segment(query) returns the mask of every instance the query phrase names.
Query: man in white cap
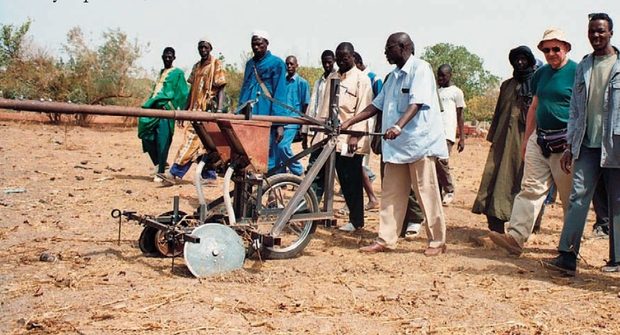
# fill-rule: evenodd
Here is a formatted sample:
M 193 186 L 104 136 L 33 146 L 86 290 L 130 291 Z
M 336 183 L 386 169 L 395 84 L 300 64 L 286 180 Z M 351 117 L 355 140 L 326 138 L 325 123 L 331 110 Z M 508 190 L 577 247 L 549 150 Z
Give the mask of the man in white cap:
M 192 111 L 222 112 L 225 98 L 224 89 L 226 82 L 225 71 L 222 62 L 211 54 L 212 46 L 210 39 L 205 36 L 199 40 L 197 49 L 201 58 L 193 67 L 190 75 L 187 81 L 191 86 L 188 103 L 186 109 Z M 168 172 L 162 177 L 170 183 L 183 178 L 191 166 L 193 162 L 198 160 L 206 152 L 200 141 L 192 125 L 187 123 L 184 132 L 184 143 L 178 150 L 174 163 Z M 215 171 L 206 170 L 202 172 L 202 177 L 207 185 L 213 185 L 216 177 Z
M 258 99 L 253 107 L 252 114 L 259 115 L 289 116 L 295 117 L 300 115 L 283 107 L 287 100 L 286 77 L 287 72 L 285 62 L 280 58 L 274 55 L 268 50 L 269 40 L 269 34 L 265 31 L 257 30 L 252 33 L 251 40 L 251 45 L 254 56 L 247 61 L 244 72 L 244 78 L 240 93 L 239 106 L 251 100 Z M 298 125 L 274 124 L 271 129 L 268 166 L 269 171 L 274 168 L 278 162 L 278 157 L 285 156 L 286 146 L 290 147 L 297 131 Z
M 524 244 L 532 233 L 534 224 L 552 183 L 556 185 L 563 207 L 564 215 L 568 208 L 568 198 L 571 186 L 571 175 L 564 172 L 561 168 L 560 160 L 566 145 L 566 136 L 570 102 L 577 64 L 566 56 L 572 47 L 560 29 L 551 28 L 545 31 L 537 47 L 544 54 L 547 64 L 538 69 L 532 77 L 531 86 L 534 95 L 527 114 L 526 125 L 522 150 L 524 150 L 524 168 L 520 191 L 515 198 L 506 235 L 493 231 L 489 236 L 494 243 L 516 256 L 522 253 Z

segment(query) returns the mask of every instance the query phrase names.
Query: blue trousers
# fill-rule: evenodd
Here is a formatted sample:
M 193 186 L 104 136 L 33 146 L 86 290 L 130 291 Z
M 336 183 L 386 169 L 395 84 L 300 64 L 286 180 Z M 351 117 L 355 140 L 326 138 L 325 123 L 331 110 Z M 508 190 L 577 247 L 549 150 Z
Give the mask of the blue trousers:
M 589 148 L 582 146 L 580 150 L 580 157 L 573 162 L 573 181 L 569 201 L 569 207 L 564 218 L 564 224 L 561 235 L 558 249 L 562 252 L 579 252 L 581 239 L 586 222 L 588 212 L 598 183 L 601 178 L 607 191 L 607 199 L 609 223 L 609 241 L 610 245 L 609 256 L 610 262 L 616 263 L 620 262 L 620 169 L 600 167 L 601 148 Z
M 291 146 L 297 132 L 299 126 L 285 126 L 282 140 L 278 143 L 276 143 L 276 131 L 277 127 L 271 127 L 269 152 L 268 169 L 270 170 L 294 156 Z M 303 174 L 303 165 L 298 161 L 294 161 L 288 168 L 292 174 L 299 176 Z M 276 173 L 286 173 L 286 167 L 282 167 Z

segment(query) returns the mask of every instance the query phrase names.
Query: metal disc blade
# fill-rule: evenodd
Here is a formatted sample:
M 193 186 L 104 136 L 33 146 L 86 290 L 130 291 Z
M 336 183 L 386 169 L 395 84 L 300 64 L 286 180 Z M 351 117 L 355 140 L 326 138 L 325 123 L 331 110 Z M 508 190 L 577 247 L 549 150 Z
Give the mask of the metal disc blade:
M 184 248 L 184 257 L 187 267 L 194 276 L 199 277 L 203 277 L 226 272 L 241 268 L 245 258 L 245 249 L 242 239 L 234 230 L 227 226 L 215 223 L 208 223 L 195 228 L 192 233 L 193 236 L 200 238 L 200 242 L 196 243 L 186 242 Z

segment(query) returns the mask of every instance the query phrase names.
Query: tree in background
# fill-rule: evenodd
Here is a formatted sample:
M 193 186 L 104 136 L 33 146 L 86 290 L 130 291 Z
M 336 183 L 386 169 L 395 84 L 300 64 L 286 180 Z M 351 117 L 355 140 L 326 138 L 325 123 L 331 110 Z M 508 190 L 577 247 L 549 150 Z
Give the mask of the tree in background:
M 69 60 L 56 59 L 40 49 L 25 44 L 26 38 L 30 25 L 29 21 L 19 27 L 1 25 L 0 52 L 9 58 L 2 57 L 2 65 L 0 69 L 0 85 L 3 97 L 63 101 L 68 101 L 86 104 L 108 104 L 138 106 L 147 96 L 152 86 L 152 80 L 137 77 L 141 69 L 136 65 L 144 47 L 136 41 L 130 41 L 126 34 L 117 29 L 108 30 L 103 35 L 103 43 L 95 48 L 87 44 L 81 30 L 77 27 L 70 30 L 67 35 L 67 43 L 63 46 Z M 80 126 L 89 122 L 88 115 L 76 115 L 76 121 Z M 60 122 L 60 114 L 47 114 L 52 122 Z
M 473 97 L 467 101 L 468 120 L 484 121 L 488 121 L 492 119 L 495 110 L 495 106 L 499 95 L 499 89 L 495 88 L 489 90 L 482 95 Z
M 11 25 L 2 25 L 0 32 L 0 68 L 8 65 L 13 60 L 21 58 L 27 33 L 30 28 L 31 23 L 30 19 L 18 27 Z
M 441 65 L 445 63 L 450 64 L 453 70 L 452 80 L 455 85 L 462 89 L 467 100 L 467 111 L 465 115 L 468 120 L 471 116 L 476 115 L 476 120 L 482 120 L 491 119 L 493 112 L 492 108 L 489 115 L 485 113 L 486 109 L 478 111 L 473 111 L 473 107 L 479 105 L 480 97 L 488 97 L 493 95 L 492 92 L 497 89 L 501 79 L 483 68 L 483 60 L 478 56 L 470 52 L 463 46 L 458 46 L 448 43 L 439 43 L 432 46 L 425 48 L 421 58 L 429 62 L 435 71 Z

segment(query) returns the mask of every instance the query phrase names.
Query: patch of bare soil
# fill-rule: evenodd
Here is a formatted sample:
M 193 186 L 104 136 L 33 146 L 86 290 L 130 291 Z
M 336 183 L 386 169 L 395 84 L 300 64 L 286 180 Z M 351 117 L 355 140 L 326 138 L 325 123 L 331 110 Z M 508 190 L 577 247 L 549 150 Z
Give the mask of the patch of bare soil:
M 421 253 L 425 246 L 425 233 L 413 241 L 401 241 L 395 252 L 365 256 L 356 249 L 371 242 L 378 229 L 378 212 L 368 212 L 365 230 L 351 234 L 320 227 L 301 257 L 280 261 L 247 260 L 241 270 L 207 279 L 194 279 L 179 259 L 172 273 L 170 260 L 143 256 L 136 243 L 142 227 L 130 223 L 124 226 L 120 246 L 116 244 L 117 226 L 109 214 L 113 208 L 132 209 L 153 215 L 170 210 L 173 195 L 181 195 L 181 209 L 192 212 L 197 201 L 190 182 L 163 189 L 151 181 L 151 165 L 133 129 L 95 129 L 0 121 L 0 259 L 0 334 L 243 334 L 252 333 L 301 334 L 620 334 L 620 276 L 598 272 L 608 254 L 608 241 L 589 238 L 593 217 L 587 225 L 578 276 L 570 280 L 545 271 L 539 261 L 554 256 L 562 224 L 560 204 L 547 207 L 541 233 L 533 236 L 521 258 L 511 257 L 500 249 L 474 247 L 469 238 L 486 232 L 485 218 L 470 212 L 489 147 L 482 139 L 469 139 L 464 153 L 454 153 L 451 161 L 457 186 L 456 201 L 445 209 L 448 228 L 448 253 L 435 258 L 427 258 Z M 220 188 L 207 188 L 207 198 L 220 196 Z M 182 135 L 179 129 L 170 154 L 178 148 Z M 372 166 L 378 172 L 378 157 L 374 156 Z M 336 209 L 342 206 L 342 198 L 337 198 Z M 375 188 L 380 195 L 380 183 L 375 180 Z M 39 260 L 47 252 L 47 262 Z

